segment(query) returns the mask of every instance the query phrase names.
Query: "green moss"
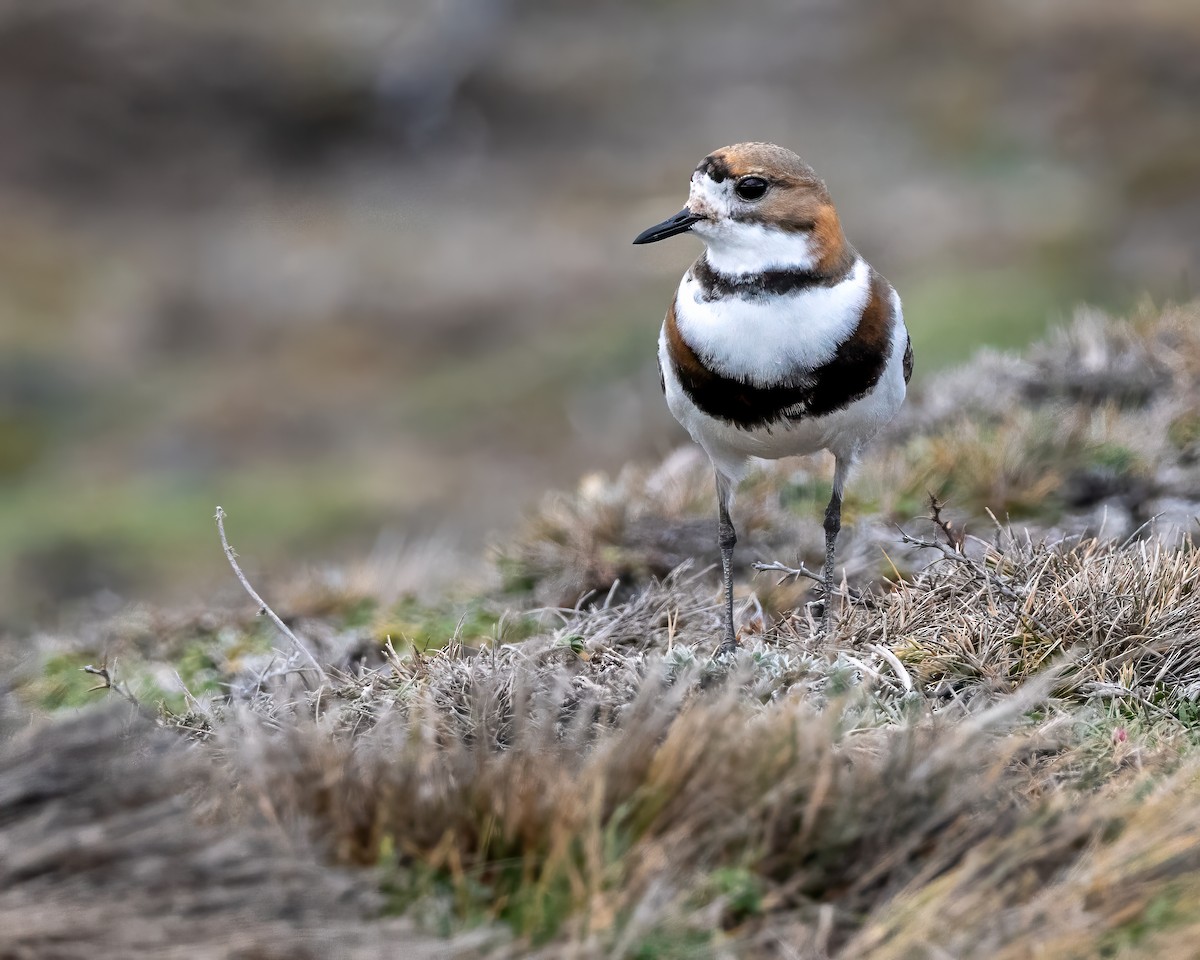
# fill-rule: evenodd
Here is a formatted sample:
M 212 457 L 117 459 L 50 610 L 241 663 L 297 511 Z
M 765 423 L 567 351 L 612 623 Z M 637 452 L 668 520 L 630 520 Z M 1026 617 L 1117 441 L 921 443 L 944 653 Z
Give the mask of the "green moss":
M 383 866 L 380 890 L 384 898 L 382 914 L 393 916 L 406 916 L 425 929 L 445 938 L 464 928 L 482 922 L 483 916 L 465 917 L 457 910 L 453 878 L 445 871 L 432 869 L 422 864 L 400 867 L 392 863 Z
M 657 928 L 644 936 L 632 950 L 630 955 L 636 960 L 701 960 L 714 956 L 714 945 L 712 935 L 703 931 L 673 930 L 666 928 Z
M 399 862 L 393 837 L 384 836 L 379 848 L 380 889 L 385 901 L 384 914 L 406 916 L 423 927 L 444 936 L 485 923 L 499 921 L 536 945 L 552 940 L 578 905 L 561 869 L 545 869 L 531 857 L 503 856 L 500 850 L 491 851 L 493 856 L 467 870 L 450 870 L 419 861 Z M 578 862 L 583 856 L 576 850 L 570 862 Z
M 527 871 L 512 861 L 504 871 L 507 875 L 504 885 L 512 891 L 502 901 L 504 905 L 499 918 L 520 934 L 529 937 L 535 945 L 544 944 L 555 936 L 571 915 L 576 905 L 571 886 L 559 871 L 546 871 L 531 882 L 527 878 Z
M 101 678 L 83 671 L 85 665 L 98 665 L 103 662 L 103 656 L 87 652 L 53 654 L 43 661 L 41 672 L 18 688 L 19 696 L 33 707 L 48 712 L 82 708 L 102 702 L 105 697 L 116 695 L 109 691 L 104 691 Z M 135 668 L 131 671 L 123 660 L 116 669 L 115 679 L 144 705 L 164 704 L 170 709 L 183 709 L 183 695 L 170 695 L 161 690 L 149 675 Z
M 1084 453 L 1084 457 L 1092 465 L 1112 472 L 1122 476 L 1133 474 L 1141 467 L 1141 461 L 1137 454 L 1128 448 L 1114 442 L 1102 442 L 1090 446 Z
M 265 621 L 258 621 L 246 630 L 226 626 L 215 633 L 201 632 L 183 642 L 170 656 L 170 664 L 192 696 L 224 693 L 224 680 L 230 675 L 241 671 L 244 658 L 269 654 L 276 646 L 274 628 Z M 168 706 L 174 705 L 179 695 L 167 696 Z
M 342 625 L 346 628 L 366 627 L 372 623 L 376 617 L 379 607 L 378 601 L 371 597 L 360 597 L 351 601 L 342 612 Z
M 186 688 L 195 696 L 220 692 L 220 666 L 210 646 L 194 643 L 186 646 L 183 651 L 174 662 L 174 666 Z
M 741 867 L 725 867 L 715 870 L 711 877 L 711 883 L 714 890 L 725 899 L 727 916 L 734 923 L 738 923 L 747 918 L 761 913 L 763 908 L 763 893 L 761 880 L 749 870 Z
M 536 626 L 532 618 L 497 609 L 483 599 L 460 602 L 449 601 L 429 606 L 413 598 L 406 598 L 390 610 L 377 616 L 371 629 L 374 636 L 381 644 L 390 639 L 398 650 L 406 643 L 421 652 L 439 649 L 453 638 L 470 646 L 482 646 L 495 642 L 513 642 L 530 636 Z

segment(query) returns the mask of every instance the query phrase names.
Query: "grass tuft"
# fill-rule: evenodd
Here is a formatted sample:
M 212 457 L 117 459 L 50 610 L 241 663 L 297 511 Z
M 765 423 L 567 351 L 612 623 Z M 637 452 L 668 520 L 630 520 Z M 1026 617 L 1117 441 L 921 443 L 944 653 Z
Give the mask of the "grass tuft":
M 29 709 L 66 714 L 0 746 L 0 850 L 0 949 L 33 954 L 50 942 L 60 956 L 128 956 L 153 948 L 129 939 L 172 913 L 163 902 L 200 905 L 172 928 L 178 956 L 206 954 L 244 920 L 240 955 L 279 955 L 298 943 L 337 944 L 346 956 L 538 958 L 965 958 L 1190 956 L 1200 929 L 1200 750 L 1200 550 L 1189 535 L 1200 473 L 1177 424 L 1200 394 L 1195 305 L 1117 324 L 1088 314 L 1023 357 L 987 356 L 929 386 L 853 486 L 843 555 L 848 582 L 830 635 L 818 634 L 805 585 L 739 576 L 740 652 L 719 663 L 720 587 L 710 566 L 712 494 L 706 465 L 691 450 L 547 500 L 500 559 L 508 584 L 475 596 L 439 596 L 338 581 L 283 590 L 279 618 L 309 642 L 325 673 L 303 672 L 264 620 L 242 613 L 135 611 L 29 640 L 32 656 L 0 703 L 0 730 Z M 807 464 L 764 467 L 742 489 L 743 563 L 792 541 L 819 545 L 820 472 Z M 90 697 L 81 664 L 119 661 L 115 680 L 139 709 L 70 717 Z M 76 863 L 114 865 L 94 882 L 65 878 L 46 865 L 66 849 Z M 163 886 L 163 862 L 183 886 Z

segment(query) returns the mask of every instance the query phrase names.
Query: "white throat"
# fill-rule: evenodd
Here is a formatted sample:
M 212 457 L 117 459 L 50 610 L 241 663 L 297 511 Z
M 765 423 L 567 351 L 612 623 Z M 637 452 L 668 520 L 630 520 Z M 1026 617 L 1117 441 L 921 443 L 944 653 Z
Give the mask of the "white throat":
M 713 225 L 703 221 L 693 225 L 693 231 L 706 242 L 708 263 L 719 273 L 731 276 L 755 274 L 770 270 L 813 270 L 818 258 L 812 253 L 810 239 L 807 234 L 781 230 L 775 227 L 730 221 Z

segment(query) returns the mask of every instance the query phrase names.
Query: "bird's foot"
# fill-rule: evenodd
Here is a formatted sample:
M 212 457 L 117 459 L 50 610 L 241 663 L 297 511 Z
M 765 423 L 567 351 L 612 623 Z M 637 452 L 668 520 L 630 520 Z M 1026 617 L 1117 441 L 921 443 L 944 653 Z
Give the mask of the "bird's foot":
M 832 604 L 827 604 L 823 598 L 806 602 L 804 609 L 815 636 L 820 637 L 828 636 L 833 632 L 834 626 L 833 608 Z

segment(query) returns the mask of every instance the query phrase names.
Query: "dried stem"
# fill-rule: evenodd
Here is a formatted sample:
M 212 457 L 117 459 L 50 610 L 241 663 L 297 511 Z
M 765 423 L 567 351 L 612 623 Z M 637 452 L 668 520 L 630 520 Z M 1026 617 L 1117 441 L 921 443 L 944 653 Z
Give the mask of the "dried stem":
M 930 511 L 929 519 L 944 535 L 948 544 L 961 553 L 963 549 L 965 538 L 965 533 L 954 526 L 951 521 L 943 518 L 942 509 L 946 505 L 931 492 L 927 491 Z
M 141 703 L 129 690 L 126 685 L 117 681 L 115 676 L 116 668 L 115 661 L 110 669 L 107 658 L 102 661 L 100 668 L 90 664 L 83 666 L 81 671 L 100 678 L 102 682 L 94 687 L 90 688 L 89 692 L 100 690 L 111 690 L 120 696 L 141 712 L 143 708 Z
M 794 568 L 777 561 L 769 562 L 753 562 L 752 567 L 759 572 L 775 572 L 782 575 L 777 582 L 777 586 L 790 579 L 806 578 L 823 585 L 823 579 L 820 574 L 807 568 L 803 563 Z M 852 602 L 857 602 L 863 599 L 861 592 L 845 586 L 835 587 L 834 593 L 845 597 Z
M 293 645 L 297 652 L 302 655 L 321 678 L 325 680 L 325 673 L 319 663 L 303 642 L 297 636 L 282 620 L 254 589 L 238 565 L 235 552 L 227 538 L 224 525 L 225 513 L 221 506 L 216 506 L 215 518 L 222 546 L 229 563 L 238 579 L 246 591 L 258 606 L 260 614 L 266 614 L 278 629 Z

